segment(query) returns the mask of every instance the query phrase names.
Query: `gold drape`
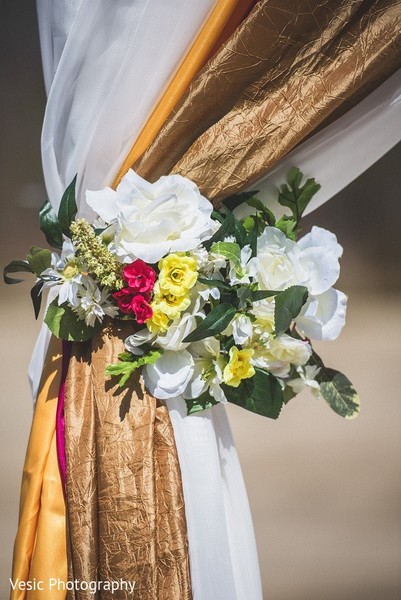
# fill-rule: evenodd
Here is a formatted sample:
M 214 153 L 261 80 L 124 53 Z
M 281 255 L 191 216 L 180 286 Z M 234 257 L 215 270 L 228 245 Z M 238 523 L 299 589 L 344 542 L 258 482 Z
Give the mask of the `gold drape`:
M 117 596 L 120 600 L 136 597 L 146 600 L 192 599 L 190 579 L 184 505 L 180 472 L 172 428 L 167 409 L 146 393 L 138 378 L 121 391 L 114 382 L 105 382 L 105 366 L 118 361 L 118 354 L 124 350 L 124 340 L 133 330 L 131 322 L 122 322 L 111 326 L 86 344 L 75 344 L 66 383 L 65 410 L 66 430 L 67 484 L 67 514 L 69 545 L 69 580 L 88 581 L 132 582 L 135 586 L 134 592 L 128 587 L 115 592 L 110 591 L 69 593 L 68 598 L 113 600 Z
M 401 4 L 399 0 L 329 0 L 313 3 L 308 0 L 261 0 L 228 41 L 208 63 L 195 79 L 148 149 L 132 167 L 143 177 L 154 180 L 164 173 L 178 173 L 194 180 L 209 199 L 217 199 L 243 189 L 259 178 L 284 155 L 313 132 L 359 101 L 401 66 Z
M 16 587 L 11 593 L 11 600 L 62 600 L 66 597 L 61 585 L 52 585 L 51 579 L 66 581 L 67 573 L 65 512 L 64 499 L 60 481 L 56 450 L 55 423 L 58 393 L 61 368 L 61 342 L 53 337 L 42 376 L 41 390 L 36 405 L 24 467 L 20 506 L 19 527 L 15 543 L 12 579 Z M 17 582 L 36 581 L 44 582 L 39 584 L 43 589 L 24 590 L 19 588 Z

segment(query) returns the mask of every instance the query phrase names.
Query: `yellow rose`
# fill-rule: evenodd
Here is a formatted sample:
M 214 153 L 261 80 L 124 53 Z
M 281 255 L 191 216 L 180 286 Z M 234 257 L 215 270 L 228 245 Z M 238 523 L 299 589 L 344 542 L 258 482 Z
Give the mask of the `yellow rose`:
M 229 362 L 224 369 L 223 374 L 223 379 L 226 384 L 233 387 L 238 387 L 241 381 L 241 380 L 252 377 L 255 373 L 255 370 L 250 361 L 253 355 L 253 350 L 240 350 L 234 345 L 230 350 L 229 354 L 230 358 Z
M 152 305 L 156 307 L 156 309 L 167 315 L 170 319 L 173 319 L 186 309 L 190 304 L 189 294 L 176 296 L 168 290 L 164 289 L 160 285 L 158 281 L 154 287 L 155 294 Z
M 159 279 L 160 287 L 175 296 L 182 296 L 187 295 L 188 290 L 193 287 L 196 282 L 198 274 L 197 271 L 197 262 L 195 258 L 176 253 L 167 256 L 159 261 L 158 265 L 160 270 Z
M 151 318 L 146 321 L 146 325 L 151 332 L 155 334 L 162 332 L 166 332 L 168 328 L 169 323 L 169 319 L 165 313 L 160 310 L 155 302 L 152 302 L 151 305 L 153 313 Z

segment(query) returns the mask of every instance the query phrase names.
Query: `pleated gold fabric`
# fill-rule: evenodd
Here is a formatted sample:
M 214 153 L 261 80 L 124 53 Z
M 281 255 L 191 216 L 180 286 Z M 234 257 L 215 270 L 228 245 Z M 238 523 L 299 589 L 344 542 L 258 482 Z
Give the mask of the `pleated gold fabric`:
M 11 592 L 11 600 L 64 600 L 66 596 L 62 583 L 66 583 L 67 573 L 65 507 L 58 466 L 55 433 L 55 422 L 61 366 L 61 342 L 53 337 L 49 350 L 33 419 L 22 479 L 19 525 L 15 543 L 12 579 L 16 587 Z M 41 589 L 24 590 L 18 584 L 37 580 Z M 52 580 L 59 580 L 62 585 L 52 585 Z
M 106 600 L 136 598 L 144 600 L 192 599 L 184 505 L 180 472 L 172 428 L 167 409 L 146 393 L 138 376 L 122 392 L 115 384 L 105 379 L 105 367 L 118 360 L 118 354 L 124 350 L 123 341 L 133 331 L 131 322 L 112 324 L 87 344 L 75 344 L 66 383 L 65 412 L 66 430 L 67 482 L 67 514 L 69 545 L 69 580 L 108 582 L 123 581 L 135 585 L 135 593 L 128 587 L 114 592 L 110 590 L 88 591 L 69 591 L 69 600 L 101 599 Z
M 265 174 L 279 159 L 312 133 L 355 104 L 401 66 L 401 4 L 399 0 L 328 0 L 312 3 L 308 0 L 261 0 L 243 23 L 197 76 L 149 148 L 132 167 L 144 177 L 155 181 L 161 174 L 178 173 L 196 182 L 207 197 L 216 201 L 226 195 L 240 191 Z

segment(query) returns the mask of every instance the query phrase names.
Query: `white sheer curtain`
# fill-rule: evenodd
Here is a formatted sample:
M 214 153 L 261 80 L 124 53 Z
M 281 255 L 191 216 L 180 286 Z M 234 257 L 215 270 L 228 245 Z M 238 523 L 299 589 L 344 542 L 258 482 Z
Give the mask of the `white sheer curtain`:
M 162 0 L 103 0 L 74 2 L 55 0 L 38 0 L 38 11 L 45 78 L 48 96 L 42 139 L 42 151 L 45 180 L 50 202 L 57 208 L 64 189 L 78 172 L 78 201 L 80 215 L 90 218 L 92 213 L 84 203 L 84 189 L 99 189 L 110 184 L 154 106 L 202 24 L 215 4 L 215 0 Z M 224 407 L 187 418 L 184 400 L 177 399 L 169 404 L 182 473 L 189 542 L 190 565 L 194 600 L 260 600 L 262 596 L 259 569 L 249 505 L 238 459 Z M 37 345 L 31 371 L 31 378 L 37 388 L 49 334 L 43 330 Z

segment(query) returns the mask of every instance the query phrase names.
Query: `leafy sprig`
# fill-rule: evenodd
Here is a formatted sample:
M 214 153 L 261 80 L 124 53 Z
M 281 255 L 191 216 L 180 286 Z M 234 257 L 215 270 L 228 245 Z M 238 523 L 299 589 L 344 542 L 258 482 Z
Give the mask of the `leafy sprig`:
M 148 364 L 153 364 L 162 356 L 163 352 L 161 349 L 153 350 L 155 349 L 150 349 L 147 353 L 138 357 L 128 352 L 121 353 L 118 357 L 120 362 L 107 366 L 105 372 L 106 376 L 115 377 L 121 376 L 118 383 L 118 387 L 124 387 L 130 377 L 138 368 Z

